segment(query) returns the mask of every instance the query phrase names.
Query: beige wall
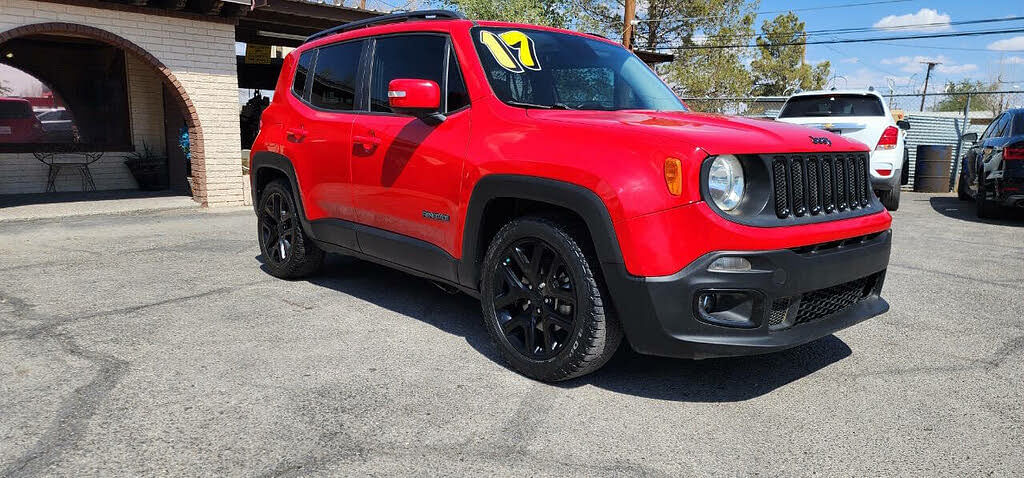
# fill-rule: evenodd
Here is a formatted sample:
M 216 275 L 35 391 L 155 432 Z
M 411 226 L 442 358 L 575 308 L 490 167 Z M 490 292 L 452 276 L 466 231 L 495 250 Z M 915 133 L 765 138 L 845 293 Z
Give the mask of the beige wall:
M 202 128 L 203 138 L 199 146 L 206 164 L 193 167 L 193 175 L 201 182 L 196 199 L 213 206 L 243 204 L 239 160 L 239 139 L 237 83 L 233 25 L 228 24 L 25 0 L 0 0 L 0 33 L 24 25 L 52 22 L 66 22 L 98 28 L 119 36 L 146 50 L 166 66 L 180 83 L 191 100 Z M 130 108 L 132 112 L 133 141 L 140 146 L 143 140 L 162 151 L 164 146 L 161 79 L 150 66 L 128 54 Z M 29 155 L 4 155 L 0 156 L 0 193 L 41 192 L 45 182 L 46 168 Z M 93 169 L 98 189 L 114 189 L 133 186 L 134 182 L 121 162 L 122 153 L 108 155 Z M 58 185 L 58 190 L 75 190 L 75 178 L 67 178 Z

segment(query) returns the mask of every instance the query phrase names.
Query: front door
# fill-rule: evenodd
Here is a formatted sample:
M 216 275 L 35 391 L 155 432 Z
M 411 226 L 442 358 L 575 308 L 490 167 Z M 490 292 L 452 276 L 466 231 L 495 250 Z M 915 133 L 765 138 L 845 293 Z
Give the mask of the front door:
M 384 236 L 398 242 L 410 238 L 428 243 L 452 255 L 456 249 L 455 216 L 457 211 L 463 164 L 468 144 L 470 128 L 470 111 L 464 85 L 457 61 L 447 36 L 434 34 L 409 34 L 383 37 L 374 40 L 368 77 L 369 86 L 368 113 L 358 117 L 353 125 L 352 148 L 352 203 L 358 223 L 405 237 Z M 388 105 L 388 86 L 391 80 L 400 78 L 433 80 L 442 88 L 441 111 L 447 116 L 441 124 L 432 125 L 417 118 L 394 113 Z M 388 244 L 360 236 L 360 246 L 364 253 L 384 258 L 403 252 Z

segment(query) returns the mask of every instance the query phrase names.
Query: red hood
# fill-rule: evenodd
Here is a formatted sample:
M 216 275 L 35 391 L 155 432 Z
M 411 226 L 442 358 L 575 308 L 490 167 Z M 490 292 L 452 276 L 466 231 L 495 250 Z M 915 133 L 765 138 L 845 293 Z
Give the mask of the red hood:
M 682 112 L 616 111 L 528 110 L 528 116 L 543 121 L 550 121 L 597 126 L 615 131 L 624 128 L 630 132 L 656 136 L 685 143 L 689 146 L 701 148 L 709 154 L 753 154 L 869 151 L 866 145 L 823 130 L 773 121 L 712 114 Z M 828 137 L 831 144 L 814 144 L 812 137 Z

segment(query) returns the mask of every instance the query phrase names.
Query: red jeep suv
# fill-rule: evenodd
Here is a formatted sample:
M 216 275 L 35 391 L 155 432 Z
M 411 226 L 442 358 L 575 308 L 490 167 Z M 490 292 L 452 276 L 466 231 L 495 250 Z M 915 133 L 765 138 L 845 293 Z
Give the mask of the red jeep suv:
M 768 353 L 806 343 L 889 310 L 880 294 L 890 253 L 890 217 L 871 192 L 867 146 L 827 132 L 773 122 L 690 112 L 644 62 L 618 44 L 597 36 L 537 26 L 468 20 L 452 12 L 426 11 L 391 15 L 345 25 L 313 36 L 286 58 L 271 105 L 266 109 L 250 159 L 260 248 L 270 274 L 294 279 L 316 272 L 326 252 L 346 254 L 385 264 L 479 298 L 487 330 L 510 366 L 529 377 L 551 381 L 574 378 L 602 367 L 624 339 L 643 354 L 696 358 Z

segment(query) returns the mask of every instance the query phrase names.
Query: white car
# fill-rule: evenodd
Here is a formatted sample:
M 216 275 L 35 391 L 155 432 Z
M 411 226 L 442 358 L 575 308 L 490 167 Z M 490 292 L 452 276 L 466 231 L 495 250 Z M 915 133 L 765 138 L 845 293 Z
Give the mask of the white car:
M 888 210 L 895 210 L 899 208 L 900 186 L 907 183 L 908 156 L 905 147 L 905 131 L 911 127 L 906 120 L 895 121 L 885 100 L 880 94 L 872 90 L 823 90 L 798 93 L 788 98 L 776 119 L 783 122 L 803 125 L 826 130 L 860 141 L 872 149 L 870 156 L 872 188 Z

